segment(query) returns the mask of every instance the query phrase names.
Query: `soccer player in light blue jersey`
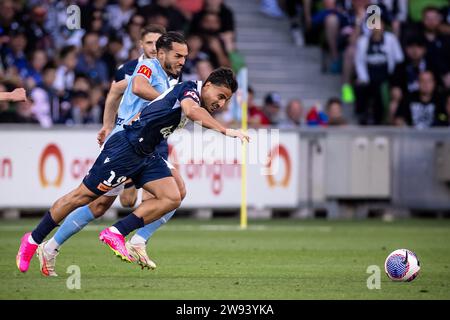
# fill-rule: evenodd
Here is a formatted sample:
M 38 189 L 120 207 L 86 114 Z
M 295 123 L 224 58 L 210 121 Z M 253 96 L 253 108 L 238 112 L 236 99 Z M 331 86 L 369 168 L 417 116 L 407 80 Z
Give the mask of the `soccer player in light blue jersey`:
M 126 81 L 127 85 L 119 106 L 115 126 L 112 130 L 111 120 L 115 118 L 114 105 L 109 98 L 106 103 L 104 124 L 98 135 L 98 139 L 100 146 L 113 135 L 123 130 L 123 125 L 129 123 L 138 116 L 145 103 L 153 100 L 172 85 L 176 83 L 188 52 L 187 45 L 182 35 L 172 32 L 162 34 L 151 28 L 143 30 L 143 40 L 150 40 L 144 36 L 154 34 L 157 38 L 153 37 L 156 47 L 157 59 L 141 59 L 134 64 L 134 60 L 118 69 L 127 68 L 124 74 L 131 73 L 130 65 L 136 65 L 130 78 L 124 80 L 116 78 L 118 84 L 123 87 L 122 81 Z M 79 231 L 91 221 L 104 214 L 124 188 L 124 184 L 110 190 L 98 199 L 87 205 L 76 210 L 67 217 L 54 236 L 48 241 L 42 243 L 37 249 L 40 265 L 41 273 L 46 276 L 56 276 L 55 265 L 59 247 L 69 238 Z M 137 231 L 127 244 L 128 251 L 132 254 L 136 261 L 143 268 L 153 269 L 157 266 L 148 256 L 146 250 L 146 243 L 156 230 L 170 219 L 176 210 L 172 210 L 158 220 Z M 169 148 L 165 139 L 157 146 L 157 150 L 162 156 L 176 181 L 180 193 L 184 199 L 185 191 L 184 182 L 179 174 L 173 166 L 167 162 Z M 137 192 L 131 181 L 123 193 L 127 195 L 120 201 L 127 206 L 134 206 L 137 196 Z M 153 198 L 151 194 L 143 191 L 143 201 Z M 111 90 L 117 90 L 117 86 Z M 116 100 L 120 96 L 116 95 Z

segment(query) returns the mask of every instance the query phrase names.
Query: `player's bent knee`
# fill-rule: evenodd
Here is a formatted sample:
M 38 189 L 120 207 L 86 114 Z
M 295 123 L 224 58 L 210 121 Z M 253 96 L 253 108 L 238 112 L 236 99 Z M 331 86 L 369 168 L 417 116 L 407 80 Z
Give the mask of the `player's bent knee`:
M 137 198 L 135 195 L 134 197 L 126 195 L 121 195 L 120 198 L 120 202 L 123 207 L 127 208 L 131 208 L 135 206 L 137 199 Z
M 168 211 L 174 210 L 178 208 L 181 204 L 182 199 L 179 193 L 176 193 L 168 195 L 162 199 L 165 202 L 168 209 Z
M 97 218 L 105 214 L 105 213 L 111 206 L 115 199 L 115 197 L 108 197 L 102 196 L 104 197 L 101 197 L 95 201 L 89 204 L 89 208 L 94 216 L 95 217 Z

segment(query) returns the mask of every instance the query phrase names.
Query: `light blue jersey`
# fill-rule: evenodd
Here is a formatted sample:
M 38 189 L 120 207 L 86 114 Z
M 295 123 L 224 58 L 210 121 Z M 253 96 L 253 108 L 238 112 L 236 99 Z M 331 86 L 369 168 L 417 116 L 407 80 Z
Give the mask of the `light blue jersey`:
M 127 80 L 128 84 L 120 103 L 115 127 L 108 138 L 118 132 L 123 130 L 123 125 L 130 123 L 141 110 L 148 101 L 139 97 L 132 92 L 132 82 L 135 76 L 140 76 L 145 77 L 153 88 L 160 93 L 164 92 L 178 81 L 169 77 L 160 64 L 159 60 L 155 59 L 144 59 L 138 63 L 131 77 Z

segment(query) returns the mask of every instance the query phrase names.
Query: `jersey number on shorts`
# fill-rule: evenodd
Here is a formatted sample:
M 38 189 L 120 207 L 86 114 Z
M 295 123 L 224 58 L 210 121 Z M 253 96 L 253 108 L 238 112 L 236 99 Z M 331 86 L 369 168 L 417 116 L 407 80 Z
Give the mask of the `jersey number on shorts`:
M 114 171 L 110 171 L 111 176 L 107 179 L 109 180 L 105 180 L 97 186 L 98 189 L 106 192 L 114 188 L 123 183 L 127 180 L 127 177 L 126 176 L 122 176 L 116 179 L 116 181 L 114 184 L 113 181 L 116 177 L 116 173 Z

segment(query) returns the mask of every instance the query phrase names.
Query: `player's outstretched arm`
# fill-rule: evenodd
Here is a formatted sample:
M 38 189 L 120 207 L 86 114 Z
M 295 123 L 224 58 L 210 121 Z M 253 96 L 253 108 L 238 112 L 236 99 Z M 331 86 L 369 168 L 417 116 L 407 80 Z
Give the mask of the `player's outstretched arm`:
M 107 96 L 105 103 L 105 107 L 103 119 L 103 126 L 98 133 L 97 138 L 100 147 L 104 142 L 106 138 L 114 128 L 116 115 L 119 107 L 122 96 L 127 86 L 127 79 L 122 80 L 117 82 L 113 82 Z
M 18 88 L 10 92 L 0 92 L 0 101 L 11 101 L 15 102 L 26 101 L 26 92 L 24 88 Z
M 181 101 L 181 107 L 186 117 L 192 121 L 199 122 L 203 127 L 215 130 L 227 136 L 231 137 L 235 137 L 239 138 L 242 142 L 246 141 L 249 142 L 249 136 L 245 133 L 239 130 L 231 129 L 224 127 L 221 123 L 214 119 L 208 111 L 198 105 L 194 100 L 190 99 L 185 99 Z

